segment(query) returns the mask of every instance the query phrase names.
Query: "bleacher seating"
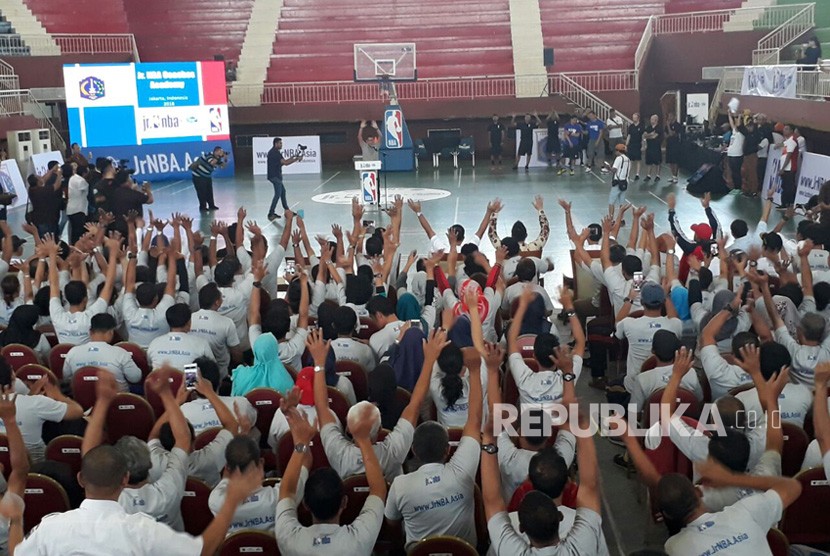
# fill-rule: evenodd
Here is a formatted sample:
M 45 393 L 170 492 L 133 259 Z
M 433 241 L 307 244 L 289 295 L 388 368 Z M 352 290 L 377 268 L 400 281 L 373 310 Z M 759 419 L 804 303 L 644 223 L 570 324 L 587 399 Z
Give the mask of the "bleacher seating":
M 683 13 L 724 9 L 731 9 L 741 7 L 743 0 L 670 0 L 666 6 L 666 13 Z
M 285 0 L 268 75 L 268 82 L 350 80 L 353 76 L 353 44 L 376 42 L 415 42 L 417 50 L 418 78 L 424 78 L 466 75 L 473 76 L 512 74 L 513 66 L 509 5 L 508 0 L 500 0 L 482 5 L 468 0 L 449 4 L 432 0 L 426 2 L 404 1 L 379 7 L 350 0 L 337 4 L 337 11 L 332 11 L 330 3 L 323 0 Z
M 96 0 L 74 0 L 70 2 L 59 0 L 23 0 L 48 32 L 53 33 L 89 33 L 108 34 L 129 33 L 130 29 L 124 4 L 121 0 L 110 0 L 103 2 Z

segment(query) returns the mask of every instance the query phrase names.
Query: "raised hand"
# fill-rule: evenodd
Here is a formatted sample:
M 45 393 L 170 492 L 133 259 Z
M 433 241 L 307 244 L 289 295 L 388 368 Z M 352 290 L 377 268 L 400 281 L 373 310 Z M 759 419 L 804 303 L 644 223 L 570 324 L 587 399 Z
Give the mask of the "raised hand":
M 542 195 L 536 195 L 532 204 L 534 208 L 538 211 L 539 211 L 543 210 L 544 206 L 544 200 Z
M 244 221 L 244 220 L 247 216 L 247 212 L 245 208 L 240 206 L 237 212 L 238 221 Z
M 496 198 L 487 205 L 487 211 L 492 214 L 495 214 L 501 211 L 503 207 L 503 205 L 500 199 Z
M 444 347 L 445 347 L 451 343 L 447 339 L 447 332 L 440 328 L 432 331 L 428 340 L 424 338 L 423 343 L 424 358 L 429 360 L 436 361 Z
M 672 369 L 672 374 L 675 375 L 684 376 L 692 367 L 694 358 L 692 352 L 685 347 L 681 347 L 676 353 L 674 363 Z
M 571 212 L 572 208 L 572 203 L 565 200 L 566 199 L 559 198 L 558 203 L 564 210 L 567 213 Z
M 248 221 L 246 225 L 246 230 L 254 236 L 262 236 L 262 230 L 258 225 L 256 221 Z
M 753 344 L 747 344 L 739 349 L 740 358 L 736 358 L 735 363 L 748 374 L 754 378 L 760 376 L 760 351 L 758 347 Z
M 313 330 L 309 332 L 306 341 L 306 347 L 315 362 L 325 361 L 328 355 L 331 341 L 324 341 L 321 330 Z
M 407 200 L 407 204 L 412 211 L 416 213 L 420 213 L 421 211 L 421 203 L 420 201 L 416 201 L 412 199 L 408 199 L 410 200 Z
M 672 193 L 667 196 L 666 200 L 669 210 L 674 210 L 676 207 L 676 197 L 674 193 Z
M 110 371 L 102 370 L 97 373 L 97 380 L 95 385 L 96 399 L 109 403 L 116 397 L 119 392 L 118 386 L 114 376 Z
M 497 373 L 499 367 L 503 361 L 505 353 L 503 348 L 497 344 L 485 343 L 485 351 L 484 358 L 487 365 L 488 369 L 493 370 Z
M 341 226 L 337 224 L 332 224 L 331 228 L 332 232 L 332 235 L 339 240 L 342 240 L 343 235 L 343 231 Z
M 285 400 L 281 400 L 281 409 L 288 423 L 292 436 L 295 445 L 306 445 L 307 447 L 317 433 L 317 428 L 308 423 L 308 420 L 298 411 L 296 407 L 286 407 Z
M 0 419 L 5 423 L 15 419 L 16 413 L 16 406 L 15 401 L 16 395 L 10 388 L 4 388 L 3 394 L 0 394 Z

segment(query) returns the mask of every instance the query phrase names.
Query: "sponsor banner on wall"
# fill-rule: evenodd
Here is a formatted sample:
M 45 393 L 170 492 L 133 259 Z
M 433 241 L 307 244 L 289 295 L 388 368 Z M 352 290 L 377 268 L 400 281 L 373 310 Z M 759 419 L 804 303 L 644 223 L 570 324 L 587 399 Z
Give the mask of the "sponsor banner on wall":
M 761 198 L 766 199 L 770 188 L 774 188 L 775 194 L 773 200 L 775 204 L 780 204 L 781 200 L 781 180 L 778 174 L 780 167 L 780 162 L 782 151 L 782 146 L 770 146 L 769 151 L 764 181 L 761 188 Z
M 796 204 L 806 204 L 812 196 L 817 195 L 821 187 L 826 181 L 830 180 L 830 157 L 808 152 L 803 155 L 799 172 L 797 179 L 797 191 L 795 201 Z
M 757 66 L 745 67 L 741 92 L 742 95 L 787 98 L 796 98 L 798 67 L 794 66 Z
M 9 159 L 4 161 L 0 162 L 0 184 L 3 192 L 16 194 L 17 196 L 8 208 L 14 208 L 27 205 L 28 192 L 21 174 L 16 160 Z
M 290 158 L 300 153 L 299 145 L 307 146 L 303 160 L 290 165 L 283 166 L 283 175 L 302 174 L 313 174 L 322 172 L 322 162 L 320 148 L 320 136 L 294 136 L 290 137 L 282 136 L 282 154 L 284 158 Z M 267 175 L 267 156 L 273 145 L 274 137 L 252 137 L 253 157 L 253 175 Z
M 118 146 L 101 148 L 101 154 L 112 158 L 117 161 L 124 160 L 127 167 L 135 170 L 135 180 L 146 181 L 157 181 L 190 178 L 191 174 L 189 167 L 192 162 L 204 153 L 210 153 L 217 146 L 222 147 L 226 153 L 227 165 L 223 168 L 219 168 L 213 173 L 213 177 L 232 177 L 234 173 L 234 162 L 232 154 L 230 140 L 224 140 L 168 143 L 164 144 L 149 144 L 133 146 Z

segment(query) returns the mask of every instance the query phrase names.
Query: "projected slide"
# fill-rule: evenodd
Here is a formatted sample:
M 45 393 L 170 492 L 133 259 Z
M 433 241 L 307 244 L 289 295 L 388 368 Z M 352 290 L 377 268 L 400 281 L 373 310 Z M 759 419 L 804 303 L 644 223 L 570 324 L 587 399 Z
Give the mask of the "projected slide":
M 78 142 L 83 148 L 146 145 L 230 140 L 224 63 L 211 61 L 195 62 L 142 63 L 132 64 L 76 64 L 63 67 L 71 142 Z

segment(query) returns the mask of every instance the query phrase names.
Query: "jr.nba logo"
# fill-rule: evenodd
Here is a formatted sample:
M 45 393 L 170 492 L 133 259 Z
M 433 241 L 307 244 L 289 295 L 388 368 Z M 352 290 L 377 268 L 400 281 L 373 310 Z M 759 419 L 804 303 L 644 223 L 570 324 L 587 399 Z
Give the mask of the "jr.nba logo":
M 389 109 L 385 111 L 385 138 L 386 148 L 393 149 L 403 148 L 403 128 L 402 111 L 399 109 Z
M 377 173 L 374 171 L 361 171 L 361 185 L 363 200 L 364 204 L 373 204 L 377 203 L 378 196 L 377 183 Z

